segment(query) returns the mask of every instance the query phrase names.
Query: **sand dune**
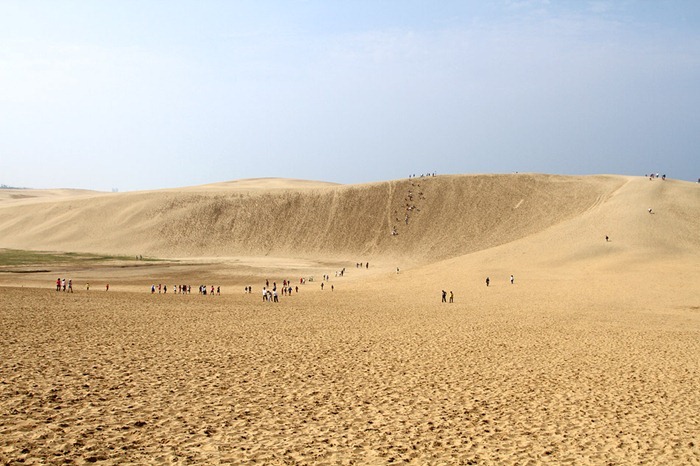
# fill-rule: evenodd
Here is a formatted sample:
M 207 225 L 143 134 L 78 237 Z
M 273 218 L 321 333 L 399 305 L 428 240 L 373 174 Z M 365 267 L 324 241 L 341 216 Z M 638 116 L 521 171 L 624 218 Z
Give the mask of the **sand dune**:
M 622 176 L 569 177 L 519 174 L 479 176 L 447 176 L 347 186 L 292 180 L 252 180 L 163 191 L 106 194 L 58 192 L 29 198 L 0 198 L 0 247 L 153 256 L 178 260 L 55 263 L 0 268 L 0 463 L 199 464 L 700 464 L 700 356 L 700 185 Z M 150 294 L 151 283 L 222 285 L 222 296 Z M 275 303 L 262 303 L 260 292 L 266 281 L 294 280 L 300 291 Z M 76 293 L 58 293 L 51 289 L 57 276 L 74 278 Z M 441 291 L 454 292 L 454 303 L 440 303 Z M 355 268 L 356 261 L 370 261 L 371 267 Z M 321 291 L 320 276 L 331 275 Z
M 182 257 L 256 255 L 304 257 L 317 256 L 350 258 L 357 255 L 403 258 L 408 261 L 434 261 L 489 248 L 523 238 L 583 214 L 610 197 L 623 185 L 642 182 L 621 177 L 565 177 L 524 175 L 444 176 L 350 186 L 278 180 L 248 181 L 175 190 L 79 196 L 48 197 L 0 204 L 0 232 L 3 248 L 61 250 L 164 257 Z

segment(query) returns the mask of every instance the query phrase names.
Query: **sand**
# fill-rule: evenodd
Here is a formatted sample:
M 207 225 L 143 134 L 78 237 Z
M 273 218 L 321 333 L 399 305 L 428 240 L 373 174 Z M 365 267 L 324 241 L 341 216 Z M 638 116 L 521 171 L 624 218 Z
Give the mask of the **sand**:
M 488 213 L 489 198 L 507 199 L 511 210 L 459 221 L 464 229 L 490 225 L 501 234 L 454 240 L 468 251 L 431 259 L 431 248 L 453 251 L 442 230 L 454 233 L 452 225 L 436 227 L 411 239 L 405 228 L 399 235 L 407 252 L 381 239 L 367 247 L 368 238 L 382 227 L 369 223 L 370 235 L 342 238 L 326 251 L 314 238 L 296 237 L 294 250 L 272 245 L 269 254 L 191 254 L 174 239 L 159 237 L 174 253 L 164 262 L 129 261 L 94 264 L 47 264 L 48 272 L 29 272 L 37 266 L 4 267 L 0 273 L 0 462 L 10 464 L 78 463 L 127 464 L 700 464 L 700 281 L 698 219 L 700 195 L 695 184 L 621 177 L 555 178 L 525 175 L 523 186 L 514 178 L 487 180 L 440 177 L 431 180 L 450 196 L 453 209 L 459 210 L 457 185 L 491 184 L 486 197 L 471 199 Z M 389 188 L 400 181 L 352 187 L 300 186 L 300 209 L 311 199 L 335 199 L 340 224 L 350 225 L 359 206 L 341 207 L 349 190 L 363 202 L 384 191 L 385 214 Z M 1 247 L 23 245 L 24 237 L 9 232 L 17 223 L 62 225 L 65 210 L 52 199 L 40 211 L 17 208 L 15 198 L 0 219 Z M 94 203 L 122 202 L 133 218 L 152 223 L 135 206 L 160 205 L 173 191 L 71 199 L 82 226 L 96 224 Z M 280 297 L 280 303 L 263 303 L 259 294 L 266 281 L 299 280 L 308 278 L 296 294 Z M 528 189 L 542 189 L 541 200 L 569 190 L 580 200 L 530 208 L 528 217 L 518 214 L 534 196 Z M 192 295 L 150 294 L 151 283 L 191 283 Z M 57 276 L 74 278 L 75 294 L 53 291 Z M 195 290 L 200 283 L 222 286 L 222 296 L 199 296 Z M 423 230 L 444 214 L 430 211 L 425 201 Z M 59 245 L 71 241 L 59 227 L 47 237 Z M 440 303 L 442 289 L 455 292 L 455 303 Z M 517 207 L 516 196 L 498 191 L 505 184 L 526 200 Z M 264 191 L 273 204 L 291 192 Z M 231 252 L 242 246 L 233 239 L 219 248 Z M 93 249 L 93 253 L 132 252 L 126 249 Z M 319 231 L 327 211 L 313 217 Z M 331 275 L 323 291 L 319 288 L 322 274 Z M 143 247 L 131 230 L 132 249 Z M 370 262 L 370 269 L 354 266 L 361 260 Z M 129 244 L 114 232 L 117 244 Z M 235 215 L 225 209 L 219 218 Z M 343 278 L 334 274 L 345 266 Z M 261 225 L 250 226 L 265 235 Z

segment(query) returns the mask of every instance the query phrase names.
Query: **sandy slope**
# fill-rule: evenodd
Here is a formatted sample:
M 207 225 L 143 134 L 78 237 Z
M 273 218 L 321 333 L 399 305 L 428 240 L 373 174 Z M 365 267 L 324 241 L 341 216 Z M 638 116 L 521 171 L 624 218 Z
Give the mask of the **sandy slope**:
M 305 464 L 700 464 L 700 356 L 700 185 L 617 176 L 577 177 L 509 175 L 505 176 L 451 176 L 351 186 L 267 182 L 270 189 L 226 185 L 142 193 L 113 194 L 0 204 L 0 246 L 151 254 L 190 258 L 187 262 L 54 267 L 49 273 L 0 274 L 0 347 L 0 462 L 48 463 Z M 158 283 L 223 284 L 223 296 L 149 294 L 149 285 Z M 262 303 L 259 293 L 266 279 L 277 280 L 315 277 L 278 304 Z M 77 290 L 73 295 L 49 290 L 56 276 L 74 277 Z M 408 224 L 395 221 L 411 189 L 413 198 Z M 455 303 L 440 303 L 442 289 L 455 293 Z M 323 273 L 332 276 L 322 292 L 318 279 Z M 372 262 L 369 269 L 354 267 L 359 260 Z M 255 286 L 253 295 L 241 292 L 246 285 Z M 346 266 L 344 278 L 333 273 Z M 395 222 L 399 235 L 388 234 Z
M 87 198 L 75 197 L 41 202 L 0 204 L 0 247 L 97 252 L 113 254 L 138 254 L 167 257 L 233 256 L 334 257 L 350 258 L 356 255 L 402 258 L 413 261 L 433 261 L 488 248 L 524 237 L 581 214 L 627 181 L 621 177 L 591 177 L 579 178 L 524 174 L 483 176 L 445 176 L 350 186 L 264 180 L 260 185 L 270 189 L 252 189 L 253 181 L 177 190 L 107 194 Z

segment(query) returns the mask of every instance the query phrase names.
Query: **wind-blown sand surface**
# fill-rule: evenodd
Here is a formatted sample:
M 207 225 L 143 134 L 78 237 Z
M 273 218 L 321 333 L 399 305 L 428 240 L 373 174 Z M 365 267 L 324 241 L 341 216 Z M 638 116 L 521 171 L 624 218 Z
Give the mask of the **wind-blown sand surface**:
M 74 196 L 24 204 L 18 198 L 0 205 L 0 247 L 159 256 L 178 260 L 35 264 L 0 268 L 0 460 L 4 463 L 349 464 L 700 464 L 700 189 L 691 183 L 622 177 L 559 177 L 523 175 L 419 178 L 423 200 L 408 180 L 358 186 L 296 185 L 275 181 L 259 192 L 244 183 L 247 195 L 219 186 L 157 192 Z M 275 303 L 262 302 L 260 292 L 265 283 L 290 279 L 300 291 Z M 390 235 L 390 217 L 411 187 L 417 206 L 395 236 Z M 150 294 L 151 283 L 192 284 L 192 295 Z M 57 276 L 74 278 L 74 294 L 52 291 Z M 199 296 L 195 290 L 199 283 L 222 286 L 222 296 Z M 269 206 L 280 218 L 251 215 L 260 205 Z M 455 292 L 455 303 L 440 303 L 442 289 Z M 321 274 L 331 275 L 321 291 Z M 301 286 L 298 277 L 315 277 Z M 369 260 L 369 269 L 354 266 Z

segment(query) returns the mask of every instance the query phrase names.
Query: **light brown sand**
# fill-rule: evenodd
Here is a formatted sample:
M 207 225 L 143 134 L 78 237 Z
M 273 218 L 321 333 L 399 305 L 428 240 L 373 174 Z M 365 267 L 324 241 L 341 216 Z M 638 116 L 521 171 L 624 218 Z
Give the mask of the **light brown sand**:
M 477 219 L 475 225 L 490 224 L 510 240 L 500 244 L 489 232 L 484 239 L 457 239 L 459 245 L 476 249 L 436 262 L 429 260 L 430 247 L 404 238 L 419 259 L 410 260 L 410 254 L 363 254 L 366 236 L 360 237 L 356 253 L 344 260 L 332 253 L 313 255 L 314 240 L 297 240 L 306 255 L 228 256 L 169 263 L 52 267 L 49 273 L 0 273 L 0 373 L 0 463 L 211 464 L 700 464 L 700 269 L 697 227 L 700 197 L 692 184 L 642 185 L 639 180 L 613 177 L 600 181 L 606 189 L 575 188 L 587 200 L 551 215 L 556 219 L 542 224 L 517 217 Z M 223 296 L 150 295 L 150 284 L 157 283 L 223 284 Z M 266 278 L 279 282 L 301 276 L 316 278 L 279 303 L 263 303 L 259 294 Z M 58 293 L 51 289 L 57 276 L 74 277 L 76 294 Z M 437 227 L 430 232 L 437 248 L 450 248 Z M 15 222 L 42 223 L 29 211 L 24 217 L 14 210 Z M 441 289 L 455 292 L 455 304 L 440 304 Z M 383 186 L 355 187 L 362 196 Z M 322 292 L 319 281 L 324 272 L 332 277 Z M 355 269 L 358 260 L 370 260 L 370 269 Z M 18 234 L 0 246 L 22 243 Z M 50 236 L 59 243 L 64 237 L 59 230 Z M 245 285 L 254 285 L 254 294 L 243 294 Z M 544 219 L 555 207 L 541 206 Z M 558 186 L 542 197 L 561 193 Z M 562 180 L 577 187 L 580 180 Z M 645 212 L 651 203 L 657 214 Z M 344 266 L 345 277 L 334 276 Z

